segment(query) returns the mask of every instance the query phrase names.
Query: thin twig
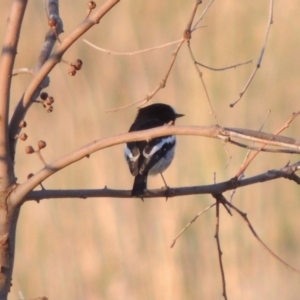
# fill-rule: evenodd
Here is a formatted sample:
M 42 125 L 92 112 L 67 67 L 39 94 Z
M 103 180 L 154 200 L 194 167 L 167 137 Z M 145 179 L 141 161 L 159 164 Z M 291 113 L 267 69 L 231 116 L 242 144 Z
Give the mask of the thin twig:
M 22 97 L 19 101 L 10 121 L 9 128 L 9 135 L 11 138 L 12 144 L 10 145 L 11 155 L 14 158 L 16 142 L 12 138 L 20 133 L 19 123 L 24 119 L 27 112 L 31 105 L 33 100 L 35 100 L 42 88 L 44 88 L 49 83 L 47 77 L 51 71 L 60 61 L 65 52 L 86 32 L 92 27 L 99 24 L 100 20 L 121 0 L 107 0 L 87 18 L 82 21 L 57 47 L 55 51 L 51 52 L 51 56 L 44 61 L 44 53 L 48 53 L 48 51 L 41 52 L 37 63 L 38 71 L 33 78 Z M 53 13 L 49 9 L 49 13 L 53 15 Z M 42 67 L 38 67 L 40 63 L 42 63 Z M 56 37 L 54 35 L 55 40 L 56 42 Z
M 36 154 L 46 168 L 47 164 L 42 155 L 40 151 L 41 150 L 39 150 L 35 151 Z
M 252 81 L 258 70 L 261 66 L 261 64 L 265 50 L 269 34 L 271 25 L 273 24 L 273 10 L 274 0 L 270 0 L 269 15 L 269 16 L 266 33 L 263 45 L 257 62 L 256 66 L 246 84 L 244 88 L 240 93 L 238 99 L 234 102 L 230 104 L 230 107 L 234 107 L 242 98 Z
M 222 253 L 220 241 L 219 236 L 220 217 L 220 213 L 219 206 L 220 202 L 218 196 L 215 197 L 216 201 L 216 223 L 215 236 L 217 246 L 219 263 L 221 274 L 222 282 L 222 286 L 223 290 L 222 294 L 225 300 L 227 300 L 226 285 L 225 273 L 224 270 L 222 258 L 223 253 Z
M 215 203 L 214 203 L 210 205 L 200 212 L 185 226 L 177 235 L 172 241 L 171 246 L 170 244 L 170 248 L 173 248 L 178 239 L 192 224 L 203 214 L 217 204 Z
M 195 23 L 192 29 L 192 31 L 196 30 L 197 28 L 197 26 L 203 18 L 212 4 L 213 4 L 214 0 L 211 0 L 207 5 L 203 11 L 201 15 Z
M 259 131 L 263 131 L 262 130 L 268 118 L 271 111 L 272 110 L 268 110 L 268 111 L 259 130 Z M 246 155 L 243 163 L 247 160 L 251 152 L 251 150 L 249 150 Z
M 117 111 L 137 105 L 142 106 L 149 102 L 156 94 L 159 91 L 166 86 L 167 81 L 175 62 L 180 49 L 185 42 L 190 40 L 191 36 L 191 27 L 195 17 L 196 12 L 198 7 L 201 3 L 203 1 L 197 0 L 196 0 L 191 15 L 189 19 L 183 35 L 182 39 L 179 40 L 177 47 L 173 53 L 173 58 L 172 58 L 166 74 L 164 77 L 155 89 L 144 97 L 143 99 L 120 107 L 108 110 L 105 111 L 108 112 L 113 112 Z
M 250 60 L 242 63 L 238 63 L 234 65 L 221 68 L 216 68 L 210 67 L 201 63 L 197 62 L 199 61 L 194 61 L 194 63 L 203 67 L 210 70 L 215 71 L 223 71 L 234 68 L 234 69 L 240 66 L 247 64 L 252 63 L 252 60 Z
M 259 131 L 263 131 L 262 130 L 267 120 L 268 119 L 271 112 L 270 108 L 267 112 L 265 117 L 260 128 L 259 127 Z
M 14 69 L 12 73 L 12 76 L 15 76 L 21 74 L 29 74 L 33 75 L 34 73 L 32 69 L 26 68 L 20 68 L 18 69 Z
M 89 45 L 95 49 L 105 53 L 108 54 L 116 55 L 121 56 L 132 56 L 138 54 L 140 54 L 152 51 L 157 50 L 168 47 L 169 46 L 180 43 L 182 40 L 182 39 L 175 41 L 163 44 L 163 45 L 158 46 L 141 50 L 129 52 L 119 52 L 102 48 L 99 47 L 90 42 L 85 39 L 83 39 L 84 42 Z
M 225 168 L 226 170 L 229 165 L 231 161 L 232 157 L 232 156 L 224 143 L 223 144 L 223 148 L 226 154 L 228 159 L 227 160 L 227 161 L 225 165 Z
M 242 148 L 253 150 L 257 151 L 258 152 L 278 153 L 295 154 L 300 154 L 300 150 L 284 149 L 277 149 L 265 148 L 264 146 L 260 147 L 257 147 L 240 143 L 232 140 L 228 140 L 228 143 L 238 146 Z
M 267 251 L 272 256 L 286 267 L 299 275 L 300 275 L 300 270 L 297 269 L 293 267 L 287 263 L 271 250 L 261 239 L 256 232 L 248 218 L 246 213 L 243 212 L 236 207 L 231 203 L 229 202 L 224 198 L 223 201 L 227 202 L 225 203 L 227 204 L 239 214 L 247 224 L 250 230 L 256 239 Z
M 172 58 L 166 74 L 164 77 L 154 90 L 148 94 L 141 100 L 125 105 L 120 107 L 108 110 L 105 111 L 107 112 L 114 112 L 131 107 L 137 105 L 143 106 L 144 105 L 150 101 L 155 95 L 158 91 L 165 87 L 169 76 L 173 66 L 177 57 L 177 55 L 181 47 L 186 40 L 185 38 L 182 38 L 180 42 L 178 43 L 177 47 L 173 53 L 173 57 Z
M 188 46 L 189 52 L 191 57 L 194 62 L 195 67 L 198 74 L 200 78 L 206 97 L 207 100 L 210 108 L 210 114 L 213 115 L 214 119 L 215 119 L 216 123 L 218 123 L 217 116 L 213 108 L 211 100 L 207 89 L 203 78 L 203 74 L 200 70 L 200 69 L 195 62 L 196 62 L 195 58 L 192 51 L 189 40 L 188 42 Z
M 259 127 L 259 131 L 263 131 L 262 130 L 268 118 L 271 111 L 272 110 L 268 110 L 268 111 L 264 119 L 260 128 Z M 229 202 L 232 203 L 233 198 L 235 194 L 236 190 L 234 190 L 230 193 L 230 197 Z M 251 152 L 251 150 L 249 150 L 246 155 L 245 157 L 242 166 L 248 158 Z M 243 178 L 244 177 L 244 173 L 242 173 L 238 178 L 239 180 Z
M 193 20 L 194 22 L 195 15 L 197 11 L 198 7 L 202 2 L 202 0 L 196 0 L 194 6 L 189 20 L 186 27 L 185 31 L 189 31 L 190 32 L 192 28 Z
M 18 135 L 22 129 L 19 126 L 20 121 L 24 118 L 27 112 L 34 100 L 36 100 L 42 90 L 48 86 L 50 81 L 49 80 L 48 74 L 50 70 L 39 80 L 38 78 L 42 67 L 48 60 L 56 43 L 58 34 L 63 33 L 63 23 L 60 18 L 58 0 L 46 1 L 44 3 L 47 15 L 49 18 L 48 14 L 55 19 L 55 30 L 52 28 L 49 29 L 45 36 L 45 38 L 40 50 L 38 58 L 35 67 L 30 71 L 35 75 L 22 97 L 19 101 L 10 121 L 9 125 L 10 147 L 10 156 L 14 159 L 17 140 L 13 140 L 12 137 Z
M 209 104 L 210 108 L 210 114 L 212 114 L 216 121 L 217 124 L 217 116 L 213 108 L 212 103 L 210 98 L 203 78 L 203 74 L 198 66 L 198 65 L 213 71 L 222 71 L 226 70 L 250 63 L 252 60 L 243 63 L 239 63 L 231 66 L 220 68 L 213 68 L 200 63 L 197 61 L 196 60 L 191 48 L 190 41 L 188 41 L 188 47 L 190 55 L 193 61 L 197 72 L 200 78 L 203 88 L 205 92 L 206 98 Z
M 247 168 L 253 160 L 266 145 L 266 143 L 264 143 L 261 145 L 261 149 L 254 152 L 248 157 L 239 170 L 235 176 L 238 177 L 243 173 L 244 173 Z M 300 113 L 300 111 L 297 112 L 292 114 L 292 115 L 275 133 L 275 135 L 279 135 L 284 129 L 288 128 L 290 124 Z

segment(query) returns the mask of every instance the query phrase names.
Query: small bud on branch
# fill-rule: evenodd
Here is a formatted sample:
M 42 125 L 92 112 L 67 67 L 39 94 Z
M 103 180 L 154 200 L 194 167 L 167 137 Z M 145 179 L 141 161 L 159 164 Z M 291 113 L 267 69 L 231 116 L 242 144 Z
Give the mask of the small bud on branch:
M 20 128 L 25 128 L 27 125 L 26 121 L 22 120 L 19 125 Z
M 40 150 L 46 147 L 46 142 L 42 140 L 41 139 L 38 143 L 38 147 Z
M 25 152 L 28 154 L 31 154 L 35 152 L 32 146 L 28 146 L 25 148 Z

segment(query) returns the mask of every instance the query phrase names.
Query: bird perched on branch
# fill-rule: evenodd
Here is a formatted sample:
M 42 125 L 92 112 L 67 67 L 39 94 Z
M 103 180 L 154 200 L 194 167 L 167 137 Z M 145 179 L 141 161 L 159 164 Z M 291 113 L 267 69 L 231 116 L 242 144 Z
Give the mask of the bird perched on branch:
M 124 153 L 125 151 L 125 157 L 132 175 L 135 176 L 134 182 L 131 194 L 133 196 L 142 196 L 147 187 L 147 179 L 148 175 L 156 175 L 165 171 L 169 166 L 173 160 L 176 142 L 176 138 L 175 135 L 170 135 L 156 138 L 146 141 L 128 142 L 125 146 Z M 159 103 L 157 104 L 153 104 L 139 109 L 135 119 L 129 130 L 131 132 L 155 128 L 169 124 L 174 125 L 177 118 L 184 116 L 183 114 L 179 114 L 169 105 Z

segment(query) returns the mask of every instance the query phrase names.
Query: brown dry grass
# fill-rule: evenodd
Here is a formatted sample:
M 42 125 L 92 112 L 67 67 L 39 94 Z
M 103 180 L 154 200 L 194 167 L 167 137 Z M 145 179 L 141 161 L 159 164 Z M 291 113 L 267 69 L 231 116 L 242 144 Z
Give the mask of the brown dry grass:
M 164 199 L 141 201 L 134 199 L 45 200 L 40 203 L 26 203 L 22 210 L 17 233 L 17 247 L 13 285 L 10 299 L 18 299 L 19 289 L 27 298 L 44 295 L 52 299 L 97 299 L 144 300 L 221 299 L 221 280 L 214 237 L 214 210 L 208 212 L 191 227 L 177 243 L 174 249 L 169 248 L 172 239 L 193 216 L 213 201 L 210 195 L 172 199 L 166 203 Z M 275 2 L 274 21 L 262 66 L 241 103 L 231 110 L 228 104 L 237 98 L 254 66 L 264 37 L 268 15 L 268 1 L 216 1 L 201 24 L 208 26 L 197 31 L 191 41 L 197 59 L 203 63 L 217 68 L 252 59 L 254 64 L 223 72 L 204 71 L 204 76 L 220 125 L 258 129 L 269 108 L 272 112 L 265 126 L 265 131 L 273 132 L 285 122 L 293 112 L 299 110 L 299 3 L 295 0 Z M 47 89 L 56 99 L 53 114 L 48 114 L 38 105 L 33 106 L 27 117 L 29 140 L 18 144 L 17 175 L 19 182 L 26 180 L 27 173 L 38 171 L 42 166 L 35 156 L 24 155 L 25 145 L 34 144 L 41 138 L 48 142 L 43 156 L 49 162 L 97 138 L 127 131 L 136 112 L 133 108 L 109 114 L 104 111 L 141 99 L 157 85 L 166 72 L 173 47 L 133 57 L 118 57 L 97 52 L 79 40 L 66 54 L 64 58 L 71 61 L 80 56 L 84 63 L 83 69 L 74 78 L 67 75 L 67 66 L 59 64 L 51 74 L 51 86 Z M 222 209 L 221 218 L 221 238 L 229 299 L 297 299 L 299 294 L 299 277 L 286 269 L 266 253 L 253 238 L 239 216 L 229 217 Z M 85 38 L 102 47 L 118 51 L 132 51 L 162 44 L 180 38 L 189 16 L 194 1 L 121 1 Z M 242 189 L 235 194 L 234 203 L 247 213 L 263 240 L 285 260 L 299 269 L 299 190 L 294 183 L 281 180 Z M 170 186 L 178 186 L 208 184 L 213 182 L 213 173 L 217 172 L 217 182 L 233 177 L 243 160 L 245 151 L 230 146 L 229 151 L 234 157 L 226 170 L 227 157 L 219 141 L 190 137 L 178 137 L 178 148 L 174 162 L 164 176 Z M 123 160 L 122 145 L 100 152 L 56 174 L 44 183 L 45 188 L 101 188 L 105 186 L 130 190 L 133 180 Z M 180 53 L 165 89 L 159 92 L 154 101 L 174 105 L 178 111 L 187 114 L 177 124 L 209 125 L 214 123 L 200 82 L 185 46 Z M 33 66 L 47 26 L 42 2 L 29 1 L 20 43 L 16 67 Z M 61 0 L 61 15 L 64 20 L 65 33 L 62 38 L 80 22 L 85 14 L 85 1 Z M 247 171 L 247 176 L 282 166 L 289 160 L 296 161 L 297 156 L 260 154 Z M 21 74 L 13 80 L 11 108 L 15 106 L 31 77 Z M 298 138 L 299 119 L 284 133 Z M 160 187 L 162 183 L 160 177 L 149 180 L 149 187 Z M 9 6 L 7 1 L 0 2 L 1 14 L 6 17 Z M 2 17 L 0 28 L 2 38 L 6 19 Z

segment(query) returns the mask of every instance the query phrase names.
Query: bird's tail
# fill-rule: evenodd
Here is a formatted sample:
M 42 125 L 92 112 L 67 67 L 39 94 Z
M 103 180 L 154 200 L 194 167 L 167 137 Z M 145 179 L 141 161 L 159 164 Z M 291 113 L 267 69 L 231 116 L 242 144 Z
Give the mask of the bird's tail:
M 145 189 L 146 191 L 147 185 L 147 178 L 148 174 L 138 174 L 135 178 L 131 194 L 134 197 L 136 197 L 144 194 Z

